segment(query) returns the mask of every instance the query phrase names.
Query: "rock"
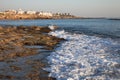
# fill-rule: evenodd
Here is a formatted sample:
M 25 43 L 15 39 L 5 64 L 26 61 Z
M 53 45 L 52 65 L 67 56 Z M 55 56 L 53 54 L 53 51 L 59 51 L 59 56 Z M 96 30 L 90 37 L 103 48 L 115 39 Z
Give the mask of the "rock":
M 28 27 L 22 26 L 15 27 L 11 26 L 5 27 L 0 27 L 0 33 L 3 33 L 0 36 L 0 62 L 6 63 L 5 68 L 4 67 L 2 68 L 6 71 L 2 71 L 5 72 L 0 74 L 0 79 L 7 80 L 5 79 L 17 80 L 19 78 L 21 80 L 52 80 L 56 80 L 53 78 L 49 78 L 48 76 L 48 72 L 42 71 L 41 72 L 39 71 L 43 69 L 42 68 L 47 64 L 41 61 L 43 60 L 40 60 L 44 58 L 44 57 L 40 59 L 32 60 L 32 57 L 40 54 L 42 53 L 38 52 L 38 48 L 28 48 L 24 46 L 28 45 L 33 46 L 39 45 L 37 46 L 43 46 L 44 49 L 53 50 L 56 44 L 57 45 L 63 39 L 48 35 L 47 33 L 53 30 L 49 29 L 51 28 L 46 27 L 32 26 Z M 6 73 L 6 72 L 10 71 L 8 72 L 14 74 L 16 73 L 18 75 L 18 73 L 22 73 L 24 74 L 25 75 L 20 76 L 12 76 Z M 30 68 L 29 72 L 24 71 L 23 70 L 25 69 L 21 66 L 24 66 L 27 65 L 27 68 Z M 31 61 L 24 61 L 24 65 L 23 63 L 22 65 L 23 61 L 21 61 L 23 58 L 23 60 L 29 58 L 27 57 L 31 57 L 30 60 Z M 21 57 L 22 58 L 19 63 L 18 62 L 20 58 L 17 57 Z M 11 59 L 15 61 L 7 62 L 5 61 L 10 61 Z M 20 66 L 16 65 L 15 64 L 20 64 Z M 1 67 L 0 65 L 0 69 L 1 71 Z M 33 70 L 35 71 L 30 71 Z M 24 73 L 22 72 L 25 72 L 25 74 Z M 42 76 L 44 75 L 45 77 Z
M 8 75 L 7 75 L 0 75 L 0 79 L 4 79 L 4 80 L 8 79 L 12 80 L 16 77 Z
M 22 70 L 21 67 L 19 67 L 15 65 L 11 65 L 10 67 L 14 72 L 18 72 Z
M 54 46 L 59 43 L 62 39 L 54 37 L 49 35 L 43 34 L 41 33 L 46 33 L 52 31 L 47 27 L 31 26 L 30 27 L 20 26 L 17 27 L 13 26 L 10 26 L 6 27 L 1 27 L 2 31 L 5 35 L 3 35 L 0 37 L 1 41 L 0 39 L 0 44 L 3 44 L 1 45 L 0 46 L 0 53 L 2 53 L 0 57 L 0 59 L 1 61 L 5 59 L 10 58 L 19 57 L 32 55 L 37 54 L 37 51 L 36 50 L 24 48 L 25 45 L 44 45 L 46 49 L 54 49 Z M 35 31 L 37 30 L 38 32 Z M 53 28 L 52 26 L 51 28 Z M 55 30 L 55 27 L 54 28 Z
M 0 26 L 0 30 L 3 30 L 3 27 Z
M 36 27 L 35 30 L 40 31 L 42 29 L 40 27 Z

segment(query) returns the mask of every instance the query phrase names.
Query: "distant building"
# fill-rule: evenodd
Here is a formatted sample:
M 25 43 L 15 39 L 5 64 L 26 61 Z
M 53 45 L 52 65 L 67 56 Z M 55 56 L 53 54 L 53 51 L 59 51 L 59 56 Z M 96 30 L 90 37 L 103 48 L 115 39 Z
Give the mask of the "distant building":
M 38 15 L 43 16 L 52 17 L 54 15 L 52 13 L 48 12 L 39 12 Z
M 58 16 L 63 14 L 62 13 L 54 13 L 54 16 Z
M 71 16 L 70 13 L 55 13 L 52 15 L 57 16 Z
M 0 14 L 4 14 L 4 12 L 0 12 Z
M 36 14 L 36 11 L 26 11 L 26 14 Z
M 21 9 L 20 8 L 17 12 L 17 14 L 24 14 L 26 12 L 24 11 Z
M 15 10 L 8 10 L 3 13 L 5 14 L 16 14 L 18 12 Z

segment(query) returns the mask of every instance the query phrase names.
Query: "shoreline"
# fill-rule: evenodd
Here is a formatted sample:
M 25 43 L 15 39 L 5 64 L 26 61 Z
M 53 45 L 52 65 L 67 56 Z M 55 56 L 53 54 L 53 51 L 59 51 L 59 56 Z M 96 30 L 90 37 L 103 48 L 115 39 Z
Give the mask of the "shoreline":
M 6 79 L 19 80 L 31 79 L 32 80 L 56 80 L 53 78 L 48 77 L 48 72 L 47 72 L 41 69 L 45 67 L 45 66 L 49 66 L 46 60 L 46 58 L 55 47 L 58 44 L 64 39 L 51 36 L 47 34 L 48 32 L 52 31 L 51 29 L 47 27 L 33 26 L 28 27 L 24 26 L 18 26 L 12 27 L 14 26 L 8 26 L 4 27 L 0 26 L 0 63 L 0 79 L 2 80 Z M 29 47 L 26 47 L 27 46 Z
M 0 14 L 0 20 L 20 20 L 33 19 L 77 19 L 81 17 L 78 17 L 71 15 L 57 16 L 59 15 L 55 16 L 44 16 L 33 14 Z

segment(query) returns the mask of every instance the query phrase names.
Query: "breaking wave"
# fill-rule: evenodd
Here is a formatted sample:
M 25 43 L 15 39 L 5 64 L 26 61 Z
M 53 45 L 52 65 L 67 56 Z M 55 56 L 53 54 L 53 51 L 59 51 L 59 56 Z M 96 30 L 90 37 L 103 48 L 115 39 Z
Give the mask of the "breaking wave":
M 47 59 L 48 59 L 50 66 L 50 67 L 45 69 L 48 71 L 50 71 L 50 75 L 48 76 L 54 77 L 58 80 L 97 80 L 107 80 L 120 79 L 120 45 L 116 42 L 112 40 L 109 38 L 102 38 L 93 36 L 89 36 L 81 34 L 72 34 L 68 33 L 63 30 L 62 31 L 58 31 L 50 32 L 49 35 L 50 35 L 66 39 L 67 40 L 60 44 L 60 45 L 55 51 L 50 54 Z

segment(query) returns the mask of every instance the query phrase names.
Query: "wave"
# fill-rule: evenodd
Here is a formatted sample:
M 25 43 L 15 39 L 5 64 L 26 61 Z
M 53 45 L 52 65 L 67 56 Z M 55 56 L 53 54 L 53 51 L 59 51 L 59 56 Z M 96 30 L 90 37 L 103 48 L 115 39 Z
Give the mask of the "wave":
M 88 79 L 89 80 L 94 79 L 94 80 L 98 79 L 103 80 L 120 79 L 120 56 L 119 51 L 120 45 L 116 42 L 112 41 L 111 39 L 105 38 L 101 38 L 93 36 L 89 36 L 80 34 L 71 34 L 62 30 L 63 31 L 58 31 L 50 32 L 49 35 L 56 36 L 62 38 L 66 38 L 64 39 L 68 40 L 60 44 L 60 48 L 59 46 L 55 51 L 50 54 L 47 59 L 48 59 L 50 66 L 50 67 L 45 69 L 48 71 L 50 71 L 50 75 L 48 76 L 54 77 L 58 80 L 84 80 Z
M 101 28 L 103 27 L 101 27 L 100 29 L 88 28 L 84 27 L 86 26 L 79 26 L 81 27 L 76 26 L 75 25 L 73 29 L 73 25 L 72 27 L 64 27 L 63 29 L 68 32 L 73 33 L 79 34 L 83 34 L 91 36 L 96 36 L 106 38 L 112 38 L 113 39 L 120 38 L 120 30 L 118 27 L 116 30 L 110 31 L 112 30 L 104 31 L 104 27 L 102 32 Z

